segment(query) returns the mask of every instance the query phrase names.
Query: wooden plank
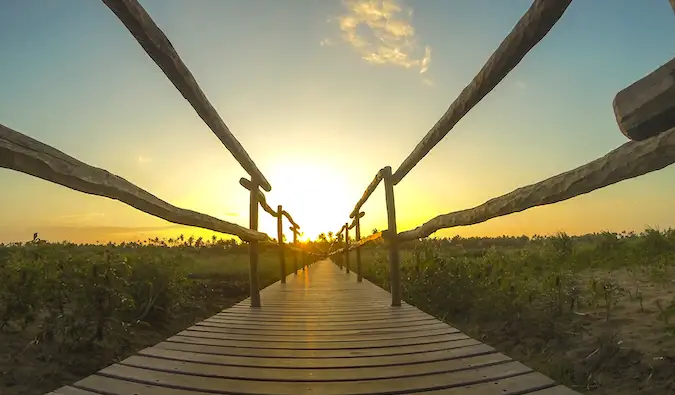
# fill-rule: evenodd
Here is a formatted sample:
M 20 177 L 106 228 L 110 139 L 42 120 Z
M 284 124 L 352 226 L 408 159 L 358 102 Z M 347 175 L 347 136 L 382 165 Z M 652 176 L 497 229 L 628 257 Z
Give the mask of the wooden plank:
M 210 344 L 229 347 L 270 349 L 305 350 L 351 350 L 383 348 L 397 348 L 405 346 L 415 346 L 442 343 L 465 339 L 469 337 L 459 332 L 434 336 L 418 337 L 414 337 L 399 339 L 390 339 L 376 340 L 368 339 L 364 342 L 355 341 L 351 341 L 346 344 L 340 341 L 316 341 L 313 339 L 302 338 L 295 341 L 287 340 L 283 341 L 261 342 L 257 339 L 246 340 L 225 338 L 221 335 L 223 334 L 185 330 L 167 340 L 177 339 L 183 342 L 199 342 L 196 344 Z
M 492 353 L 458 359 L 428 362 L 416 364 L 398 365 L 384 369 L 380 367 L 367 367 L 335 369 L 314 369 L 310 368 L 300 369 L 296 368 L 288 369 L 262 369 L 258 367 L 244 367 L 233 365 L 219 365 L 207 364 L 190 361 L 182 361 L 154 358 L 146 356 L 133 356 L 124 360 L 120 364 L 127 366 L 166 372 L 178 372 L 182 374 L 205 375 L 212 377 L 253 380 L 262 380 L 290 382 L 296 381 L 315 382 L 366 380 L 411 377 L 427 374 L 434 374 L 464 370 L 502 363 L 510 360 L 507 356 L 497 353 Z
M 132 356 L 68 387 L 76 390 L 102 394 L 187 395 L 207 394 L 272 395 L 305 394 L 350 395 L 419 393 L 464 395 L 489 394 L 519 394 L 554 388 L 556 384 L 548 378 L 486 345 L 404 303 L 401 307 L 368 307 L 369 300 L 376 306 L 387 302 L 389 294 L 366 280 L 359 284 L 354 276 L 347 276 L 328 260 L 311 266 L 303 276 L 289 277 L 284 287 L 277 283 L 262 291 L 263 307 L 259 310 L 244 307 L 245 301 Z M 351 317 L 347 314 L 349 306 L 356 301 L 361 303 L 361 312 Z M 334 314 L 328 307 L 331 302 L 341 308 Z M 312 319 L 312 313 L 317 305 L 323 310 Z
M 550 387 L 554 384 L 553 380 L 537 372 L 530 372 L 530 373 L 488 382 L 479 383 L 466 386 L 428 391 L 423 392 L 424 395 L 492 395 L 539 394 L 538 389 Z M 578 394 L 575 391 L 570 394 Z
M 578 393 L 574 391 L 569 388 L 559 385 L 559 386 L 552 387 L 547 389 L 543 389 L 532 393 L 532 395 L 574 395 Z
M 208 392 L 222 393 L 285 395 L 307 394 L 340 395 L 347 393 L 354 395 L 367 395 L 372 394 L 437 389 L 472 384 L 520 375 L 532 370 L 519 362 L 508 362 L 499 364 L 458 371 L 399 378 L 391 378 L 375 380 L 356 380 L 345 382 L 336 381 L 324 382 L 298 382 L 243 380 L 186 374 L 164 372 L 116 364 L 102 370 L 98 373 L 78 382 L 76 386 L 86 389 L 96 389 L 97 380 L 100 375 L 128 380 L 146 384 Z
M 92 392 L 76 388 L 69 386 L 64 386 L 46 395 L 97 395 L 97 393 Z
M 430 330 L 410 332 L 411 331 L 403 331 L 391 333 L 375 334 L 364 335 L 362 334 L 349 335 L 349 334 L 322 336 L 312 337 L 312 342 L 317 343 L 325 342 L 332 343 L 355 342 L 368 342 L 376 340 L 385 340 L 432 337 L 454 333 L 458 333 L 458 330 L 453 328 L 440 328 Z M 193 326 L 180 333 L 187 333 L 194 332 L 206 334 L 211 337 L 226 338 L 230 340 L 244 340 L 260 342 L 281 342 L 296 338 L 295 336 L 289 335 L 254 334 L 245 332 L 233 333 L 225 329 L 200 326 Z
M 159 358 L 232 366 L 240 366 L 287 369 L 336 369 L 370 367 L 391 367 L 401 365 L 407 365 L 456 359 L 480 355 L 496 353 L 495 349 L 472 339 L 461 346 L 432 352 L 361 358 L 326 359 L 308 358 L 266 358 L 246 357 L 214 353 L 199 352 L 199 348 L 190 346 L 170 348 L 170 344 L 164 343 L 143 350 L 138 354 Z

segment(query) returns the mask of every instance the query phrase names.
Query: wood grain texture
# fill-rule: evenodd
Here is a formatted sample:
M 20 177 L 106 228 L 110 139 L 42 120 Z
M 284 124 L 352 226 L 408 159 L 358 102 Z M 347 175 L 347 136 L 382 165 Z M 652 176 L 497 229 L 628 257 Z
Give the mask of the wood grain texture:
M 325 260 L 314 264 L 300 276 L 288 276 L 286 284 L 276 283 L 261 291 L 262 309 L 250 309 L 248 299 L 155 345 L 73 384 L 56 390 L 56 394 L 146 394 L 150 395 L 255 394 L 293 395 L 298 394 L 355 395 L 378 394 L 429 394 L 482 395 L 527 394 L 546 389 L 564 389 L 545 376 L 403 302 L 400 307 L 389 307 L 389 293 L 365 280 L 358 284 L 355 275 L 341 272 L 332 262 Z
M 631 140 L 640 141 L 657 135 L 665 131 L 675 127 L 675 57 L 648 75 L 632 84 L 618 93 L 613 101 L 613 107 L 617 122 L 622 133 Z
M 374 192 L 379 184 L 383 178 L 383 169 L 380 169 L 371 183 L 369 184 L 361 198 L 357 203 L 355 207 L 350 215 L 350 218 L 354 218 L 356 214 L 365 203 L 373 192 Z
M 444 138 L 447 133 L 503 79 L 550 30 L 561 17 L 572 0 L 535 0 L 529 9 L 523 16 L 474 78 L 464 89 L 440 119 L 424 137 L 394 173 L 392 182 L 397 185 L 413 167 L 437 144 Z
M 278 217 L 278 213 L 274 210 L 269 205 L 266 200 L 264 193 L 257 188 L 257 186 L 254 187 L 253 183 L 249 180 L 245 178 L 240 178 L 239 182 L 241 186 L 248 190 L 250 192 L 254 189 L 257 196 L 257 199 L 261 207 L 266 212 L 275 218 Z
M 477 224 L 497 217 L 522 211 L 534 207 L 560 202 L 627 179 L 634 178 L 653 171 L 659 170 L 675 163 L 675 128 L 647 140 L 626 143 L 603 157 L 572 170 L 531 185 L 517 189 L 505 195 L 492 199 L 477 207 L 438 216 L 413 230 L 398 233 L 399 241 L 412 240 L 426 237 L 440 229 Z
M 282 213 L 289 221 L 292 225 L 292 227 L 296 229 L 294 232 L 299 230 L 300 228 L 300 226 L 296 223 L 292 217 L 288 212 L 284 210 Z
M 85 193 L 105 197 L 119 201 L 146 213 L 176 224 L 192 226 L 238 236 L 244 241 L 269 240 L 269 236 L 264 233 L 248 229 L 239 225 L 221 220 L 211 216 L 171 205 L 126 180 L 103 169 L 91 166 L 72 157 L 52 147 L 0 124 L 0 167 L 11 169 L 43 179 Z
M 206 96 L 189 70 L 180 57 L 170 41 L 145 10 L 136 0 L 102 0 L 105 5 L 115 14 L 141 46 L 189 103 L 250 176 L 260 181 L 261 187 L 267 191 L 271 191 L 271 186 L 262 173 L 239 142 L 231 132 Z

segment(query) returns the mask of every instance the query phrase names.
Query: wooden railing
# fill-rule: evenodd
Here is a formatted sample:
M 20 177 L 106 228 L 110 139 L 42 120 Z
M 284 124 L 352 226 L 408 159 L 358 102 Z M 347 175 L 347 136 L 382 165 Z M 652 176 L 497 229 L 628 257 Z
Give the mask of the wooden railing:
M 295 274 L 297 275 L 299 261 L 304 270 L 306 255 L 320 256 L 302 249 L 298 242 L 300 227 L 280 204 L 276 211 L 270 208 L 262 191 L 271 191 L 270 184 L 220 117 L 168 39 L 136 0 L 103 0 L 160 68 L 249 175 L 251 180 L 242 178 L 239 183 L 250 191 L 250 222 L 248 228 L 197 212 L 176 207 L 120 177 L 77 160 L 54 148 L 0 124 L 0 167 L 18 171 L 82 192 L 118 200 L 141 211 L 173 223 L 191 226 L 237 236 L 249 244 L 250 268 L 250 298 L 252 307 L 260 307 L 258 275 L 258 255 L 259 242 L 270 242 L 272 238 L 258 230 L 258 206 L 277 219 L 277 244 L 279 248 L 280 270 L 280 281 L 285 284 L 285 249 L 294 250 Z M 287 247 L 283 240 L 283 216 L 289 220 L 293 234 L 293 244 Z
M 356 250 L 357 275 L 361 278 L 361 265 L 360 248 L 366 243 L 383 237 L 388 246 L 391 295 L 393 307 L 401 305 L 399 258 L 399 246 L 402 242 L 428 237 L 437 230 L 480 223 L 493 218 L 518 212 L 537 206 L 546 205 L 569 199 L 615 183 L 661 169 L 675 163 L 675 58 L 669 61 L 650 74 L 618 93 L 613 102 L 616 118 L 622 133 L 631 140 L 602 157 L 575 169 L 534 184 L 520 188 L 470 209 L 440 215 L 411 230 L 398 233 L 396 226 L 396 214 L 393 189 L 450 130 L 505 77 L 548 32 L 561 17 L 572 0 L 536 0 L 470 83 L 460 94 L 440 119 L 394 172 L 387 166 L 379 170 L 350 214 L 356 228 L 355 243 L 349 244 L 349 230 L 352 226 L 344 225 L 337 234 L 343 234 L 343 247 L 329 254 L 337 256 L 338 262 L 345 260 L 349 271 L 349 250 Z M 361 208 L 382 180 L 384 182 L 388 229 L 364 239 L 360 237 Z M 675 0 L 669 1 L 675 12 Z

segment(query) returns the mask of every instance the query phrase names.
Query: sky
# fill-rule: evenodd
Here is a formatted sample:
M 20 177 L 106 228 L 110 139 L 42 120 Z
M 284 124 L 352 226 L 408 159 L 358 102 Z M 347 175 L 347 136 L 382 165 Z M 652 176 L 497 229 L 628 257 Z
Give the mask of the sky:
M 395 170 L 465 87 L 530 5 L 531 1 L 460 0 L 246 0 L 143 0 L 139 1 L 166 34 L 218 112 L 273 186 L 266 199 L 274 207 L 281 203 L 309 237 L 340 228 L 378 170 L 387 164 Z M 54 147 L 89 164 L 119 175 L 174 205 L 248 227 L 248 193 L 237 183 L 246 173 L 103 2 L 88 0 L 0 0 L 0 123 Z M 618 128 L 611 105 L 615 94 L 675 56 L 675 15 L 667 0 L 576 0 L 542 42 L 395 187 L 398 230 L 409 230 L 440 214 L 476 206 L 487 200 L 592 161 L 627 141 Z M 212 233 L 165 222 L 111 199 L 83 194 L 16 171 L 0 168 L 0 242 L 31 240 L 34 231 L 49 241 L 101 242 Z M 438 231 L 434 236 L 487 236 L 633 230 L 675 227 L 675 166 L 569 200 L 471 226 Z M 383 186 L 379 187 L 364 207 L 363 234 L 387 227 Z M 263 212 L 259 229 L 275 237 L 276 221 Z

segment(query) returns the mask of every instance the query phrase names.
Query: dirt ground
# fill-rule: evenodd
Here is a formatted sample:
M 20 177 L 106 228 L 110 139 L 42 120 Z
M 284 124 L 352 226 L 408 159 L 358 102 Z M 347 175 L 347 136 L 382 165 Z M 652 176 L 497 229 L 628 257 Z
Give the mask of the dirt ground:
M 28 328 L 24 331 L 0 332 L 0 395 L 28 395 L 43 394 L 86 377 L 111 364 L 126 358 L 139 350 L 155 344 L 183 330 L 196 322 L 203 320 L 232 305 L 245 297 L 221 296 L 217 294 L 209 299 L 209 303 L 198 311 L 191 310 L 182 312 L 170 324 L 160 328 L 136 328 L 132 343 L 124 353 L 118 354 L 106 349 L 93 349 L 85 352 L 61 354 L 56 349 L 40 344 L 33 344 L 38 328 Z
M 515 326 L 508 329 L 498 324 L 489 325 L 481 324 L 463 328 L 469 334 L 503 351 L 513 358 L 519 360 L 582 393 L 597 394 L 628 395 L 638 394 L 653 395 L 675 394 L 675 304 L 675 283 L 666 278 L 655 283 L 652 273 L 644 272 L 634 273 L 624 268 L 610 272 L 590 271 L 581 274 L 582 293 L 589 302 L 580 307 L 572 319 L 562 323 L 546 323 L 552 325 L 551 338 L 542 337 L 542 330 Z M 612 290 L 607 298 L 593 301 L 591 287 L 593 279 L 602 284 L 612 283 Z

